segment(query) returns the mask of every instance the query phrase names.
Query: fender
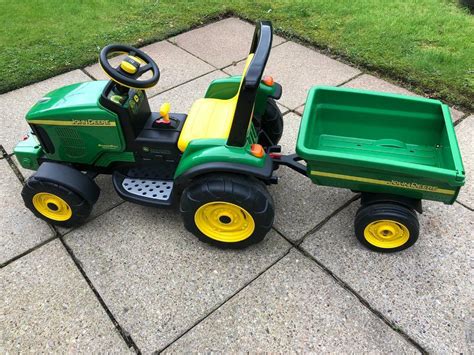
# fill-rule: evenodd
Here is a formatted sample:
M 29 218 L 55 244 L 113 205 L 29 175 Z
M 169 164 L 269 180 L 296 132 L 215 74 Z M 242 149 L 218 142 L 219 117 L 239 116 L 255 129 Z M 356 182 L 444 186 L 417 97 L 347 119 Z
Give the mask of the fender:
M 62 164 L 50 162 L 44 162 L 39 167 L 36 173 L 32 177 L 38 180 L 43 181 L 50 182 L 65 186 L 79 195 L 92 205 L 97 201 L 100 194 L 100 189 L 95 182 L 86 175 L 75 169 L 69 166 Z
M 266 181 L 271 181 L 273 170 L 273 163 L 271 157 L 266 154 L 260 158 L 253 156 L 250 152 L 250 143 L 243 147 L 234 147 L 225 145 L 225 140 L 219 139 L 204 139 L 191 141 L 180 161 L 174 176 L 175 185 L 185 185 L 192 179 L 200 175 L 215 172 L 226 172 L 254 176 L 259 179 Z

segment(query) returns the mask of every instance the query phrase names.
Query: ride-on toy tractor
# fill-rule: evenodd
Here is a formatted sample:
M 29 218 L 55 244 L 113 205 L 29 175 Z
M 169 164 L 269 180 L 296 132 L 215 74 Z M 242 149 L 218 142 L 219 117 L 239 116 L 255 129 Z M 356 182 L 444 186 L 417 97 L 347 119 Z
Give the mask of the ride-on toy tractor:
M 187 229 L 202 240 L 218 246 L 239 248 L 261 241 L 273 225 L 275 205 L 265 185 L 277 183 L 275 171 L 283 164 L 308 177 L 316 184 L 348 188 L 362 194 L 361 205 L 355 220 L 356 237 L 366 246 L 373 250 L 389 252 L 405 249 L 417 240 L 419 229 L 416 211 L 421 213 L 421 198 L 453 203 L 464 181 L 464 171 L 448 109 L 439 101 L 339 88 L 315 87 L 310 90 L 302 120 L 295 154 L 282 156 L 278 145 L 283 129 L 282 116 L 275 102 L 282 94 L 282 87 L 270 77 L 263 77 L 272 42 L 272 28 L 270 22 L 259 22 L 242 75 L 215 80 L 210 84 L 204 97 L 194 102 L 188 114 L 170 113 L 170 104 L 164 103 L 158 113 L 151 112 L 145 91 L 158 83 L 160 74 L 157 64 L 141 50 L 126 45 L 109 45 L 100 52 L 99 63 L 111 80 L 81 83 L 64 87 L 49 93 L 36 103 L 26 117 L 32 131 L 15 147 L 15 153 L 22 167 L 38 171 L 26 181 L 22 194 L 26 206 L 38 217 L 58 226 L 81 225 L 89 215 L 101 192 L 93 179 L 99 174 L 110 174 L 117 193 L 125 200 L 149 206 L 166 207 L 178 204 Z M 127 54 L 117 67 L 111 65 L 109 58 L 118 54 Z

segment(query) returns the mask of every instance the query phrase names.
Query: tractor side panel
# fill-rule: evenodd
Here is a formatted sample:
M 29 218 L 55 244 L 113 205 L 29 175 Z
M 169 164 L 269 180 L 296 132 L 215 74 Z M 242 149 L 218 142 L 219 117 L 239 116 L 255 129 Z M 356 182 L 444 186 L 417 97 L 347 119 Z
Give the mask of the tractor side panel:
M 50 119 L 30 120 L 29 122 L 33 130 L 43 143 L 42 145 L 45 152 L 45 156 L 49 159 L 83 164 L 93 164 L 103 153 L 120 152 L 124 151 L 124 141 L 119 122 L 115 114 L 100 108 L 91 110 L 82 110 L 74 113 L 73 115 L 65 113 L 60 117 L 51 117 Z

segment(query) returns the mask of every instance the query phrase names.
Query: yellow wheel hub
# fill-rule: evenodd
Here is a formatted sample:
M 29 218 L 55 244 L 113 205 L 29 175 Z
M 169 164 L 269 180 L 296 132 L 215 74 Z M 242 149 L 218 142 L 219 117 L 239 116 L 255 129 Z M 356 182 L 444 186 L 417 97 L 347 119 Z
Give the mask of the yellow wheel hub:
M 52 220 L 59 221 L 65 221 L 71 218 L 72 214 L 72 211 L 69 205 L 60 197 L 50 193 L 38 193 L 33 196 L 32 202 L 36 210 L 44 216 Z
M 251 236 L 255 229 L 255 222 L 251 215 L 243 208 L 234 204 L 227 202 L 220 201 L 216 202 L 211 202 L 203 205 L 195 212 L 195 224 L 202 233 L 212 239 L 223 242 L 230 243 L 239 242 L 246 239 Z
M 391 220 L 377 220 L 367 225 L 364 231 L 364 236 L 368 243 L 380 248 L 390 249 L 399 247 L 405 244 L 409 239 L 410 234 L 408 228 L 404 225 L 398 222 Z

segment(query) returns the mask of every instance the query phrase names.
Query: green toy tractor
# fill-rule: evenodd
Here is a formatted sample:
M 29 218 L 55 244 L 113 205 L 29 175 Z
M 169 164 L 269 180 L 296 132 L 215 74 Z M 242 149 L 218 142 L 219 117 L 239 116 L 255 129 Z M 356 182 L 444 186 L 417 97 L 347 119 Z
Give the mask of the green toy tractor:
M 282 116 L 275 102 L 282 94 L 281 86 L 269 78 L 261 80 L 272 44 L 272 29 L 270 23 L 262 22 L 256 30 L 243 75 L 215 80 L 210 85 L 204 97 L 194 103 L 188 115 L 169 113 L 169 104 L 162 105 L 160 113 L 151 112 L 145 91 L 158 83 L 160 74 L 157 64 L 145 53 L 138 49 L 123 45 L 109 45 L 100 52 L 99 63 L 111 80 L 81 83 L 67 86 L 51 92 L 37 102 L 26 117 L 32 131 L 14 150 L 22 167 L 38 171 L 25 184 L 22 194 L 26 206 L 37 216 L 55 225 L 68 227 L 82 224 L 90 213 L 101 192 L 93 179 L 98 174 L 112 174 L 114 188 L 123 199 L 148 206 L 165 207 L 172 206 L 180 197 L 179 206 L 187 229 L 203 240 L 222 246 L 242 247 L 260 241 L 272 226 L 275 206 L 264 184 L 272 181 L 273 161 L 263 149 L 279 142 L 283 128 Z M 109 56 L 128 54 L 116 68 L 109 63 Z
M 240 248 L 261 241 L 273 225 L 275 205 L 265 185 L 277 183 L 275 173 L 281 165 L 291 168 L 319 185 L 346 188 L 361 194 L 361 206 L 356 214 L 354 226 L 357 239 L 369 249 L 382 252 L 396 252 L 412 246 L 418 238 L 420 228 L 417 213 L 422 213 L 422 198 L 453 204 L 465 180 L 465 173 L 448 107 L 437 100 L 334 87 L 314 87 L 309 91 L 296 145 L 296 154 L 282 155 L 279 143 L 283 130 L 282 116 L 275 102 L 282 94 L 282 87 L 270 77 L 263 77 L 272 42 L 272 28 L 270 22 L 260 22 L 257 27 L 242 76 L 213 80 L 203 98 L 195 101 L 188 114 L 170 113 L 169 104 L 163 104 L 159 113 L 151 112 L 145 91 L 158 83 L 160 74 L 158 66 L 149 56 L 136 48 L 120 45 L 109 45 L 100 52 L 99 64 L 112 80 L 82 83 L 61 88 L 46 95 L 26 115 L 32 132 L 14 149 L 21 166 L 38 171 L 27 180 L 22 192 L 25 204 L 38 217 L 58 226 L 81 225 L 89 215 L 101 191 L 93 180 L 97 174 L 111 174 L 115 190 L 125 200 L 149 206 L 166 207 L 178 204 L 187 229 L 203 241 L 222 247 Z M 127 54 L 117 68 L 111 65 L 108 58 L 118 53 Z

